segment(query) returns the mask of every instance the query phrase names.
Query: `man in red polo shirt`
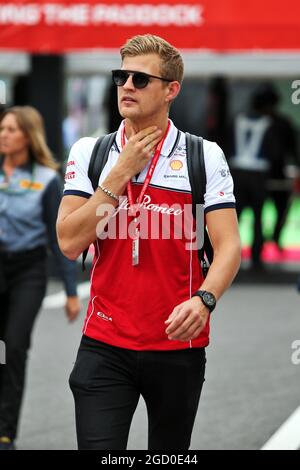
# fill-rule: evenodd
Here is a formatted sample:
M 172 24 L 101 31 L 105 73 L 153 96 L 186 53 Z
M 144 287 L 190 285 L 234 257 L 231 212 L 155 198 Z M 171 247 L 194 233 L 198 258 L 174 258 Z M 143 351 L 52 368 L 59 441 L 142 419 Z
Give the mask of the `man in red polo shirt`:
M 119 110 L 124 119 L 119 128 L 95 192 L 88 177 L 88 166 L 96 139 L 82 138 L 71 149 L 67 174 L 72 173 L 72 178 L 67 177 L 57 225 L 60 247 L 67 257 L 75 259 L 93 242 L 95 249 L 91 278 L 91 294 L 78 355 L 69 381 L 75 400 L 78 449 L 110 450 L 126 448 L 130 424 L 141 394 L 145 400 L 149 418 L 149 449 L 188 449 L 203 382 L 205 367 L 205 348 L 209 342 L 209 317 L 219 298 L 232 281 L 240 265 L 240 243 L 232 181 L 223 152 L 215 143 L 204 141 L 204 154 L 207 182 L 204 207 L 206 222 L 214 250 L 214 259 L 207 276 L 203 278 L 196 249 L 189 249 L 195 222 L 189 215 L 192 201 L 191 190 L 188 174 L 185 136 L 168 118 L 170 105 L 179 93 L 183 75 L 183 61 L 178 51 L 163 39 L 150 35 L 132 37 L 121 49 L 122 69 L 112 71 L 113 82 L 117 85 Z

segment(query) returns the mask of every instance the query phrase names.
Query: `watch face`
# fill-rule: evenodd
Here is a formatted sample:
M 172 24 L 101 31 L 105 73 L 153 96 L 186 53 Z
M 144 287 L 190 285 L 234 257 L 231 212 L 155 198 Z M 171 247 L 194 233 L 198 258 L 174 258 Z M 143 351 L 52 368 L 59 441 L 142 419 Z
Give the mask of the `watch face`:
M 215 299 L 213 295 L 209 293 L 206 292 L 203 296 L 203 299 L 205 303 L 209 306 L 214 306 L 215 304 Z

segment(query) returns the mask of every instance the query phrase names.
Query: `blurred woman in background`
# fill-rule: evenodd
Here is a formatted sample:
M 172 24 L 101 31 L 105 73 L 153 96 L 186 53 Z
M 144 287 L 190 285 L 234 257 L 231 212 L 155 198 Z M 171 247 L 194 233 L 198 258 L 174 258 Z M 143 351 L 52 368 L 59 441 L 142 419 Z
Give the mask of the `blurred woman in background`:
M 34 322 L 42 303 L 46 289 L 46 256 L 48 243 L 56 259 L 64 282 L 67 298 L 65 309 L 69 320 L 75 320 L 80 310 L 80 304 L 76 291 L 76 264 L 66 259 L 61 253 L 57 244 L 55 225 L 61 194 L 61 187 L 56 164 L 46 143 L 42 117 L 37 110 L 29 106 L 8 108 L 0 117 L 0 339 L 6 343 L 6 364 L 0 366 L 0 450 L 15 449 L 14 442 L 16 438 L 24 385 L 26 361 Z

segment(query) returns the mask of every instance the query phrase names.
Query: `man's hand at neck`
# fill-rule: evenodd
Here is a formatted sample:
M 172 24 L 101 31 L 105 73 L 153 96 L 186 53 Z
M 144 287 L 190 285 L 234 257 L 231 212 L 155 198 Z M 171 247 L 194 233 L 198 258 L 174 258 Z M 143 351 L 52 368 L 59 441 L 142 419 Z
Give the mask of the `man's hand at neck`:
M 164 136 L 168 126 L 168 116 L 167 116 L 159 122 L 158 121 L 154 122 L 149 121 L 144 123 L 134 122 L 127 118 L 125 120 L 125 134 L 127 139 L 128 139 L 139 132 L 140 131 L 147 128 L 148 127 L 155 126 L 162 131 L 161 136 L 162 137 Z

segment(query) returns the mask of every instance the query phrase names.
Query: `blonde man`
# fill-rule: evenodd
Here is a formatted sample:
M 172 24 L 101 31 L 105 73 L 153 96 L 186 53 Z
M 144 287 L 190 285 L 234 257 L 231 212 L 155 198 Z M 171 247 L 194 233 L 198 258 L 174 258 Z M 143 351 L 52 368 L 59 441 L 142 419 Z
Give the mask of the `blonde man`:
M 75 398 L 78 449 L 125 449 L 131 421 L 140 396 L 145 399 L 149 421 L 148 449 L 188 449 L 204 377 L 205 363 L 205 348 L 208 344 L 209 316 L 219 298 L 232 281 L 240 264 L 240 245 L 232 181 L 221 149 L 214 143 L 204 141 L 204 147 L 207 181 L 205 200 L 206 219 L 215 254 L 208 276 L 203 278 L 196 250 L 187 250 L 187 244 L 194 221 L 187 222 L 188 230 L 179 238 L 175 232 L 186 207 L 191 206 L 192 199 L 187 170 L 185 136 L 168 118 L 169 107 L 179 93 L 183 76 L 183 61 L 178 51 L 163 39 L 152 35 L 132 37 L 121 49 L 122 67 L 112 72 L 113 82 L 117 85 L 119 110 L 124 119 L 117 132 L 105 166 L 100 176 L 98 189 L 94 192 L 87 174 L 95 139 L 85 138 L 77 142 L 71 150 L 69 162 L 75 177 L 67 181 L 57 223 L 61 250 L 72 259 L 77 258 L 91 243 L 95 243 L 95 255 L 91 279 L 91 295 L 77 359 L 69 381 Z M 164 215 L 171 226 L 169 237 L 164 237 Z M 225 169 L 226 178 L 220 173 Z

